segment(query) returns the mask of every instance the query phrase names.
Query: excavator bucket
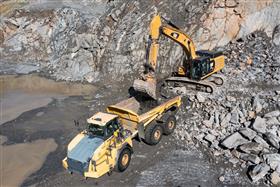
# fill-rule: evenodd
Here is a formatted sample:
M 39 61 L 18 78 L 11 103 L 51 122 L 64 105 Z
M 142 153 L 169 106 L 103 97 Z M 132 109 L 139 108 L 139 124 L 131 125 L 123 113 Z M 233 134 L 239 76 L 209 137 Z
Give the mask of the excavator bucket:
M 157 99 L 156 94 L 156 80 L 154 79 L 146 80 L 146 81 L 138 79 L 134 81 L 133 86 L 134 90 L 137 92 L 146 94 L 152 98 L 156 100 Z

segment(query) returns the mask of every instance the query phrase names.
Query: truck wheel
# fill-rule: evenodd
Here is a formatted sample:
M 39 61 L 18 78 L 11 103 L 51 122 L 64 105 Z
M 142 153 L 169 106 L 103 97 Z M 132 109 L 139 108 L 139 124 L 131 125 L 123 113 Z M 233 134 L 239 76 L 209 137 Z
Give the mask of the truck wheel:
M 159 143 L 162 137 L 163 130 L 161 126 L 155 123 L 153 124 L 148 125 L 148 126 L 145 130 L 145 141 L 144 139 L 145 143 L 146 143 L 150 145 L 155 145 Z
M 176 119 L 174 115 L 169 115 L 169 116 L 164 123 L 163 130 L 163 131 L 165 135 L 169 135 L 174 132 L 174 131 L 176 127 Z
M 126 170 L 129 165 L 131 159 L 131 155 L 132 153 L 130 149 L 126 147 L 126 148 L 123 149 L 120 154 L 118 159 L 117 166 L 117 170 L 118 172 L 122 172 Z

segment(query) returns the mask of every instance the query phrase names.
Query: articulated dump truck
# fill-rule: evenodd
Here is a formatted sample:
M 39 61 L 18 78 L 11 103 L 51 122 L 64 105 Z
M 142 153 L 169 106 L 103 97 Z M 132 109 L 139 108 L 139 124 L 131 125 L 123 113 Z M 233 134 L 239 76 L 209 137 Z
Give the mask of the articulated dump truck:
M 62 163 L 64 168 L 68 170 L 70 173 L 75 172 L 85 176 L 83 177 L 98 178 L 105 174 L 111 174 L 112 171 L 124 172 L 129 165 L 133 151 L 132 139 L 136 137 L 141 141 L 141 140 L 150 145 L 155 145 L 160 141 L 163 134 L 168 135 L 172 133 L 176 126 L 176 120 L 175 115 L 181 103 L 181 98 L 178 96 L 163 103 L 142 114 L 138 114 L 140 107 L 140 103 L 133 97 L 116 104 L 107 107 L 107 112 L 99 112 L 95 114 L 87 120 L 87 129 L 78 134 L 68 145 L 67 150 L 67 157 L 63 159 Z

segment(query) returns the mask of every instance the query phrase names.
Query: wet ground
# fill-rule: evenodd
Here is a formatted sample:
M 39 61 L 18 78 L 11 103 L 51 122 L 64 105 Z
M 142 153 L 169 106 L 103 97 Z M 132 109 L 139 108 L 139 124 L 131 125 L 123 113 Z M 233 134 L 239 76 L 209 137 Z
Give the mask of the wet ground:
M 2 109 L 1 112 L 1 118 L 0 125 L 17 117 L 24 112 L 27 111 L 45 106 L 50 103 L 54 99 L 63 99 L 68 96 L 77 95 L 90 95 L 94 93 L 96 89 L 93 85 L 83 84 L 79 84 L 62 82 L 58 82 L 34 75 L 14 76 L 16 75 L 8 75 L 4 76 L 0 76 L 0 82 L 1 104 Z
M 24 112 L 14 119 L 5 123 L 0 126 L 0 135 L 7 137 L 7 140 L 2 147 L 9 147 L 13 146 L 13 153 L 17 153 L 17 157 L 10 157 L 4 162 L 11 163 L 10 174 L 19 177 L 15 184 L 20 184 L 24 186 L 36 185 L 37 186 L 160 186 L 223 186 L 218 178 L 225 173 L 224 166 L 217 162 L 202 149 L 199 147 L 191 147 L 187 149 L 175 142 L 173 136 L 165 137 L 157 146 L 150 146 L 138 141 L 134 141 L 134 154 L 129 168 L 123 173 L 115 173 L 111 176 L 105 176 L 98 179 L 90 179 L 86 180 L 81 176 L 75 174 L 71 175 L 62 168 L 61 161 L 66 155 L 66 147 L 70 140 L 79 132 L 84 128 L 83 121 L 93 113 L 104 110 L 107 105 L 119 102 L 119 101 L 128 97 L 128 86 L 118 83 L 111 85 L 95 85 L 93 91 L 74 93 L 79 96 L 70 96 L 60 91 L 67 88 L 62 87 L 53 92 L 45 88 L 43 92 L 34 90 L 29 93 L 32 97 L 33 94 L 45 94 L 50 92 L 56 96 L 63 96 L 63 98 L 52 97 L 52 101 L 45 106 L 38 105 L 32 109 Z M 14 160 L 17 158 L 24 158 L 27 153 L 35 155 L 42 152 L 42 146 L 45 150 L 45 154 L 41 154 L 33 167 L 29 167 L 33 157 L 17 166 Z M 233 179 L 229 185 L 250 185 L 249 181 L 245 174 L 237 174 L 233 173 Z M 26 173 L 30 176 L 17 176 L 18 166 L 26 168 L 32 168 Z M 54 150 L 53 146 L 45 146 L 41 141 L 48 141 L 53 139 L 58 147 Z M 36 144 L 40 143 L 41 147 L 30 148 L 24 146 Z M 79 120 L 80 126 L 74 126 L 74 120 Z M 17 87 L 14 91 L 18 90 L 23 91 L 25 89 Z M 16 98 L 20 96 L 22 92 L 17 92 Z M 6 92 L 5 96 L 9 98 L 10 93 Z M 5 170 L 1 165 L 1 174 Z M 87 90 L 86 88 L 80 88 L 80 91 Z M 39 83 L 46 84 L 48 80 Z M 18 146 L 23 146 L 19 151 Z M 5 111 L 4 107 L 1 111 Z
M 46 139 L 40 140 L 40 139 L 35 141 L 24 143 L 20 143 L 6 146 L 4 145 L 0 145 L 1 153 L 2 151 L 1 158 L 1 167 L 2 165 L 1 174 L 1 186 L 19 186 L 22 182 L 26 178 L 33 173 L 40 169 L 48 154 L 53 151 L 57 148 L 57 146 L 53 139 Z M 15 172 L 16 169 L 16 174 Z

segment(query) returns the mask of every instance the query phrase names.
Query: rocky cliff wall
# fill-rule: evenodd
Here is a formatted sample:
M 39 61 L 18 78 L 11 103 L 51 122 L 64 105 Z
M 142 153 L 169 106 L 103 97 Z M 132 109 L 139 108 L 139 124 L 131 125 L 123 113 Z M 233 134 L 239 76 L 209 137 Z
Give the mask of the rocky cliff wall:
M 149 23 L 154 14 L 158 13 L 174 22 L 192 37 L 198 49 L 208 49 L 219 48 L 223 51 L 223 47 L 230 42 L 243 37 L 255 31 L 264 31 L 271 40 L 273 36 L 274 45 L 279 43 L 280 3 L 272 0 L 266 1 L 261 0 L 251 1 L 228 0 L 204 1 L 161 0 L 147 1 L 142 0 L 136 1 L 126 0 L 104 1 L 106 0 L 84 1 L 78 4 L 73 1 L 21 1 L 21 8 L 8 7 L 9 0 L 1 3 L 2 10 L 6 6 L 5 13 L 0 16 L 0 42 L 1 60 L 2 68 L 1 73 L 14 72 L 6 64 L 14 65 L 17 71 L 18 64 L 38 67 L 36 68 L 26 68 L 22 71 L 18 70 L 19 73 L 26 73 L 30 70 L 45 71 L 53 77 L 60 80 L 96 82 L 104 76 L 118 80 L 122 80 L 124 75 L 136 74 L 142 71 L 142 65 L 145 61 L 146 46 Z M 160 40 L 159 71 L 164 75 L 169 73 L 182 59 L 183 53 L 181 47 L 162 36 Z

